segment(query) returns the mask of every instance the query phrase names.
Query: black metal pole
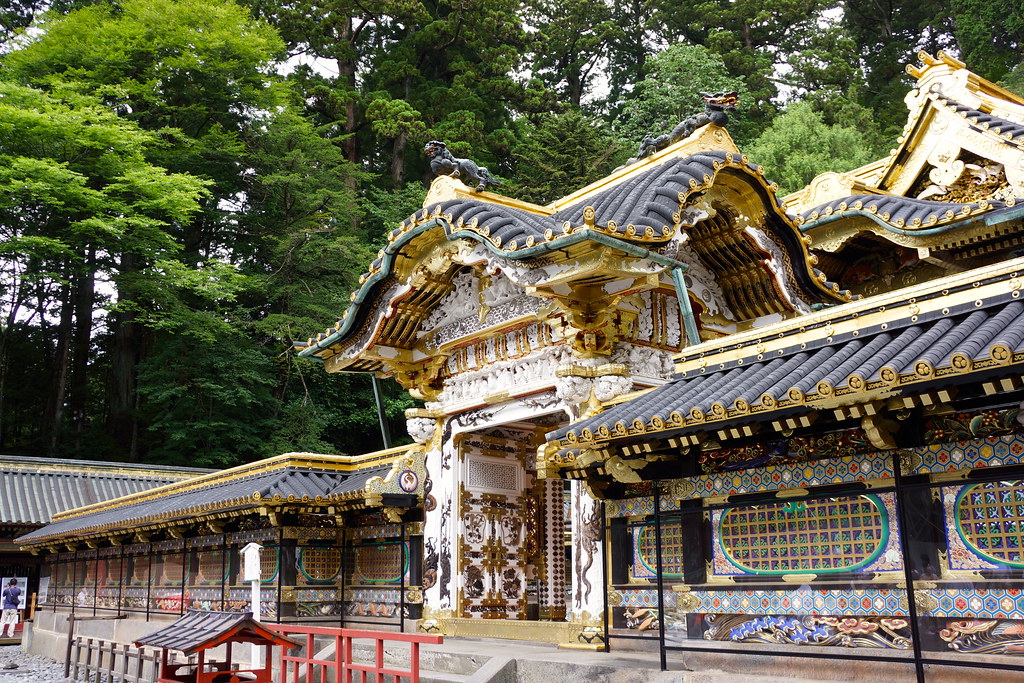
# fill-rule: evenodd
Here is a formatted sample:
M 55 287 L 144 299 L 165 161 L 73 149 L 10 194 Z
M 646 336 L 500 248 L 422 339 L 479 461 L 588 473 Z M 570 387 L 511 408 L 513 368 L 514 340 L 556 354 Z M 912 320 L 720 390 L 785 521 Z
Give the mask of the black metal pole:
M 405 625 L 406 593 L 405 589 L 407 560 L 406 545 L 405 522 L 400 520 L 400 546 L 401 550 L 400 561 L 400 602 L 399 606 L 400 618 L 400 632 L 404 633 Z
M 657 600 L 659 616 L 659 649 L 661 670 L 667 670 L 667 655 L 665 639 L 664 594 L 664 581 L 662 555 L 660 481 L 654 481 L 654 510 L 657 592 Z
M 153 574 L 152 570 L 153 560 L 153 547 L 151 541 L 149 544 L 149 552 L 145 555 L 147 564 L 147 569 L 146 574 L 147 578 L 146 591 L 146 622 L 150 621 L 151 617 L 152 594 Z
M 392 446 L 383 402 L 382 393 L 376 375 L 371 374 L 371 378 L 376 406 L 382 437 L 384 448 L 389 450 Z
M 901 528 L 900 543 L 904 568 L 904 578 L 906 585 L 906 595 L 911 633 L 917 683 L 925 683 L 925 673 L 922 658 L 920 635 L 916 608 L 914 583 L 908 539 L 909 528 L 907 522 L 907 516 L 902 491 L 903 482 L 901 468 L 897 451 L 893 450 L 890 456 L 893 468 L 897 514 Z

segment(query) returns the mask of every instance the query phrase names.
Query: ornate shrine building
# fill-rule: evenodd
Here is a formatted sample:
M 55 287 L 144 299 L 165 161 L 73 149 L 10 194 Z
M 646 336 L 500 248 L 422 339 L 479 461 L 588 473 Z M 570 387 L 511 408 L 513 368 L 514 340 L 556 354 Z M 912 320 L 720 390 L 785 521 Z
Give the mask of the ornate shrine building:
M 406 415 L 415 445 L 358 458 L 293 454 L 65 515 L 20 541 L 53 557 L 54 615 L 73 607 L 83 577 L 96 588 L 91 608 L 177 613 L 184 607 L 235 606 L 237 547 L 255 539 L 264 545 L 264 613 L 279 619 L 353 619 L 447 634 L 544 640 L 578 648 L 658 647 L 665 656 L 708 657 L 714 668 L 769 670 L 806 657 L 849 659 L 887 677 L 959 681 L 958 665 L 1016 669 L 1024 646 L 1024 429 L 1018 417 L 1024 394 L 1024 257 L 1024 100 L 972 74 L 953 58 L 921 55 L 906 128 L 889 157 L 847 173 L 825 173 L 797 194 L 779 200 L 766 172 L 737 149 L 725 129 L 709 122 L 685 138 L 545 207 L 470 189 L 450 176 L 436 178 L 422 209 L 393 231 L 338 322 L 298 350 L 331 372 L 371 372 L 394 377 L 425 405 Z M 825 671 L 811 659 L 815 677 L 849 677 L 851 669 Z

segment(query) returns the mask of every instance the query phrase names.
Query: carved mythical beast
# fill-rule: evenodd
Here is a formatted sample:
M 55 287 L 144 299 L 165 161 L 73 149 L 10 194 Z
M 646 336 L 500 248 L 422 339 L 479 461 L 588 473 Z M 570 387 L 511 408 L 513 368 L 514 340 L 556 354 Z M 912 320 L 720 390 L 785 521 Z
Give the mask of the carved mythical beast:
M 650 134 L 645 137 L 635 158 L 639 159 L 664 148 L 689 136 L 698 128 L 711 123 L 723 128 L 728 122 L 728 112 L 735 110 L 739 101 L 737 92 L 711 94 L 702 92 L 701 96 L 705 103 L 705 111 L 686 118 L 674 127 L 671 132 L 656 137 Z
M 479 166 L 472 160 L 454 157 L 443 142 L 434 140 L 425 144 L 424 151 L 429 160 L 432 172 L 437 176 L 448 175 L 464 181 L 471 186 L 475 186 L 476 192 L 484 191 L 487 187 L 501 185 L 500 181 L 493 177 L 485 167 Z

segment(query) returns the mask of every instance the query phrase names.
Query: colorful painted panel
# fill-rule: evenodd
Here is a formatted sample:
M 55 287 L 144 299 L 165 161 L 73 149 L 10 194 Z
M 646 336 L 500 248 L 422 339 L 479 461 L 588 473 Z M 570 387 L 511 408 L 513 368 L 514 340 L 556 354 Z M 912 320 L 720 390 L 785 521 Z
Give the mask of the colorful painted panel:
M 641 517 L 654 515 L 654 500 L 652 496 L 646 496 L 606 502 L 606 515 L 610 518 L 633 517 Z M 665 494 L 660 501 L 661 512 L 674 511 L 679 509 L 679 503 Z M 571 516 L 571 512 L 567 507 L 566 514 Z
M 1007 619 L 1024 621 L 1024 590 L 1016 588 L 966 588 L 945 587 L 930 589 L 917 589 L 916 594 L 928 596 L 933 599 L 934 605 L 926 612 L 930 616 L 977 619 Z
M 341 571 L 342 557 L 341 549 L 336 547 L 329 547 L 309 546 L 300 549 L 298 565 L 299 571 L 306 580 L 312 583 L 324 583 L 333 581 Z
M 942 491 L 948 544 L 947 560 L 951 570 L 969 570 L 991 568 L 1024 568 L 1024 481 L 1003 481 L 982 483 L 959 487 L 944 487 Z
M 790 614 L 795 615 L 870 616 L 907 617 L 906 590 L 886 588 L 827 590 L 804 587 L 796 590 L 694 591 L 678 593 L 676 603 L 680 611 L 692 613 L 764 615 Z
M 335 587 L 328 588 L 296 588 L 294 592 L 294 598 L 296 605 L 296 612 L 300 616 L 317 618 L 337 616 L 342 615 L 342 605 L 339 592 Z
M 401 605 L 401 594 L 398 589 L 351 588 L 345 590 L 345 613 L 351 616 L 398 617 Z
M 809 617 L 782 615 L 752 617 L 744 614 L 714 614 L 706 616 L 707 629 L 704 634 L 704 639 L 711 640 L 778 645 L 787 645 L 859 648 L 867 647 L 906 650 L 912 646 L 910 624 L 907 619 L 896 617 L 857 617 L 813 616 Z
M 816 461 L 756 467 L 740 471 L 701 475 L 673 482 L 671 490 L 674 497 L 680 500 L 795 488 L 804 488 L 846 482 L 856 482 L 892 478 L 893 474 L 890 454 L 886 452 L 868 452 L 847 457 L 826 459 Z
M 356 558 L 356 576 L 358 581 L 393 583 L 399 582 L 408 568 L 408 554 L 403 558 L 402 545 L 398 543 L 383 543 L 381 544 L 357 546 L 355 550 Z
M 713 512 L 714 543 L 713 548 L 713 575 L 725 576 L 741 574 L 777 575 L 802 572 L 824 574 L 858 571 L 895 571 L 901 569 L 893 493 L 782 502 L 723 509 Z
M 913 471 L 924 473 L 964 470 L 1015 464 L 1020 464 L 1024 458 L 1024 434 L 999 435 L 969 440 L 929 445 L 913 449 L 910 453 L 918 462 L 914 463 Z
M 653 523 L 632 526 L 633 544 L 633 577 L 655 579 L 657 566 L 655 527 Z M 664 576 L 672 578 L 683 577 L 682 527 L 677 523 L 675 524 L 662 524 L 662 568 Z

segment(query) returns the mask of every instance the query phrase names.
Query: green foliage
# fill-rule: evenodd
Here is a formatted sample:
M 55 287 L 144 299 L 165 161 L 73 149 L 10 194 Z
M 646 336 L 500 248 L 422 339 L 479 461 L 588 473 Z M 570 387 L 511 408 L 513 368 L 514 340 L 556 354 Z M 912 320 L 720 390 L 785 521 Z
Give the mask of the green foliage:
M 385 190 L 372 186 L 368 186 L 361 202 L 362 214 L 362 224 L 371 240 L 371 245 L 378 248 L 383 247 L 388 233 L 395 229 L 414 212 L 422 208 L 427 192 L 421 183 L 409 183 L 393 190 Z
M 847 34 L 857 44 L 857 53 L 865 69 L 866 85 L 860 102 L 873 110 L 880 129 L 891 138 L 895 138 L 905 121 L 906 111 L 902 104 L 902 97 L 910 87 L 910 80 L 904 70 L 905 65 L 914 62 L 917 50 L 925 50 L 934 55 L 939 50 L 953 47 L 950 13 L 948 0 L 901 0 L 889 3 L 878 3 L 871 0 L 847 0 L 844 5 L 843 24 Z
M 1024 94 L 1024 66 L 1019 65 L 1024 13 L 1016 3 L 963 0 L 835 3 L 822 0 L 697 0 L 528 1 L 498 0 L 295 0 L 290 2 L 213 0 L 15 0 L 0 11 L 0 313 L 0 387 L 45 385 L 45 391 L 0 401 L 0 445 L 10 451 L 221 466 L 289 450 L 361 453 L 381 445 L 370 383 L 366 376 L 333 376 L 292 353 L 292 343 L 324 330 L 347 308 L 349 295 L 391 230 L 422 204 L 430 174 L 422 142 L 437 138 L 504 178 L 503 193 L 542 204 L 607 175 L 648 133 L 660 134 L 704 108 L 699 91 L 738 90 L 742 103 L 729 124 L 730 135 L 788 191 L 798 189 L 820 171 L 850 169 L 884 155 L 906 118 L 903 96 L 911 83 L 902 69 L 918 49 L 952 48 L 976 71 Z M 393 381 L 384 400 L 396 434 L 412 401 Z M 301 56 L 308 64 L 284 66 L 287 56 Z
M 801 102 L 792 105 L 767 128 L 761 137 L 746 148 L 752 161 L 764 167 L 767 177 L 779 183 L 779 195 L 791 193 L 803 187 L 818 174 L 827 171 L 847 172 L 874 159 L 862 134 L 855 129 L 837 124 L 827 125 L 821 114 L 814 111 L 810 103 Z
M 1024 97 L 1024 61 L 1014 67 L 999 84 L 1008 90 L 1019 96 Z
M 519 198 L 541 204 L 555 200 L 607 175 L 628 156 L 628 147 L 605 132 L 595 123 L 578 110 L 573 109 L 563 114 L 553 114 L 542 117 L 536 126 L 528 126 L 513 154 L 516 166 L 516 179 L 508 188 L 509 193 Z
M 146 161 L 146 152 L 158 143 L 155 136 L 122 119 L 90 97 L 73 93 L 51 94 L 23 86 L 0 81 L 0 230 L 3 273 L 38 281 L 52 277 L 69 262 L 77 265 L 86 246 L 109 253 L 101 266 L 115 282 L 124 274 L 116 255 L 131 252 L 154 264 L 158 258 L 171 265 L 179 247 L 164 228 L 195 213 L 206 192 L 203 181 L 185 174 L 173 174 Z M 10 281 L 4 283 L 5 301 L 19 284 Z
M 955 35 L 961 50 L 960 57 L 968 63 L 972 71 L 992 80 L 998 80 L 1006 76 L 1019 63 L 1024 40 L 1024 7 L 1018 2 L 1006 0 L 949 0 L 955 25 Z
M 599 74 L 598 69 L 611 41 L 621 30 L 614 20 L 612 7 L 606 3 L 587 0 L 532 0 L 524 5 L 527 24 L 536 28 L 532 44 L 534 58 L 532 62 L 533 72 L 544 84 L 558 94 L 560 100 L 574 107 L 580 107 L 585 96 L 591 92 L 594 78 Z
M 228 467 L 269 455 L 263 450 L 263 440 L 277 406 L 273 396 L 274 374 L 271 362 L 258 348 L 235 346 L 226 339 L 207 341 L 198 346 L 183 336 L 160 336 L 155 352 L 140 364 L 138 370 L 142 402 L 141 411 L 148 426 L 148 434 L 145 438 L 149 462 L 168 464 L 188 464 L 201 467 Z
M 702 46 L 677 43 L 647 60 L 646 77 L 637 84 L 632 98 L 625 103 L 616 132 L 623 137 L 637 143 L 647 134 L 658 135 L 669 131 L 680 121 L 705 109 L 700 92 L 738 91 L 742 107 L 734 114 L 735 125 L 730 122 L 730 130 L 741 144 L 750 136 L 751 122 L 742 120 L 752 107 L 749 90 L 741 79 L 730 76 L 721 58 Z

